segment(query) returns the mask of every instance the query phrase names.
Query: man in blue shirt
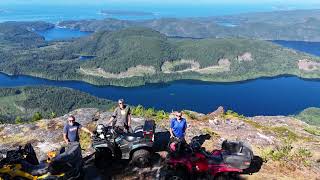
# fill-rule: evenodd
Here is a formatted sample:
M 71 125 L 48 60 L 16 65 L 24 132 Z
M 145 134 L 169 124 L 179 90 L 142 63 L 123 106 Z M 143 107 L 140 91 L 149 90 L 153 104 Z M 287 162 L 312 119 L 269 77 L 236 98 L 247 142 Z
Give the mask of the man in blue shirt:
M 79 131 L 80 129 L 88 133 L 92 136 L 93 136 L 93 133 L 91 131 L 84 127 L 82 125 L 75 121 L 75 117 L 73 116 L 69 116 L 68 118 L 68 122 L 64 127 L 63 132 L 63 136 L 64 140 L 66 143 L 73 142 L 79 142 L 80 138 L 79 137 Z
M 177 112 L 175 116 L 176 116 L 175 118 L 171 119 L 170 126 L 170 132 L 171 138 L 175 137 L 179 139 L 184 140 L 187 127 L 187 123 L 185 118 L 182 117 L 182 112 Z

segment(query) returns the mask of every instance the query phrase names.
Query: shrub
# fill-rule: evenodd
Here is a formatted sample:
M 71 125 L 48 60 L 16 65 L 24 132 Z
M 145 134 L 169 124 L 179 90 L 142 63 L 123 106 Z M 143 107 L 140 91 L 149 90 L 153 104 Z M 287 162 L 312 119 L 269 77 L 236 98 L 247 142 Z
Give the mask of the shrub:
M 274 149 L 269 149 L 264 152 L 265 153 L 264 156 L 265 160 L 267 160 L 271 159 L 275 161 L 286 161 L 290 159 L 289 156 L 290 153 L 293 147 L 292 146 L 290 141 L 285 140 L 282 145 L 279 146 Z
M 141 117 L 154 118 L 156 120 L 160 120 L 167 119 L 169 118 L 169 114 L 162 110 L 155 110 L 154 108 L 150 108 L 146 109 L 141 105 L 137 105 L 139 106 L 133 107 L 132 106 L 131 111 L 132 115 Z
M 80 137 L 80 141 L 81 147 L 83 147 L 85 149 L 89 148 L 91 144 L 91 138 L 90 134 L 86 133 L 87 132 L 80 131 L 79 135 Z
M 24 123 L 23 122 L 23 121 L 21 117 L 22 116 L 17 116 L 15 119 L 15 123 L 18 124 Z
M 50 114 L 50 118 L 56 118 L 57 116 L 58 115 L 54 112 L 51 112 Z
M 311 151 L 305 148 L 301 148 L 301 147 L 293 151 L 293 148 L 290 140 L 287 139 L 283 141 L 283 144 L 275 148 L 266 148 L 262 151 L 261 156 L 263 160 L 268 161 L 268 160 L 279 161 L 284 164 L 289 161 L 294 163 L 301 164 L 301 162 L 304 166 L 308 166 L 310 165 L 310 161 L 307 159 L 313 156 L 312 155 Z
M 299 163 L 303 163 L 304 166 L 310 166 L 310 161 L 307 159 L 313 156 L 312 155 L 311 151 L 305 148 L 301 148 L 301 146 L 292 156 L 292 160 Z
M 156 116 L 156 112 L 154 108 L 149 108 L 145 111 L 144 115 L 149 118 L 151 118 L 155 116 Z
M 41 113 L 39 112 L 38 112 L 34 113 L 34 115 L 32 116 L 32 120 L 31 121 L 33 122 L 41 120 L 43 118 Z
M 139 116 L 144 116 L 144 111 L 145 111 L 143 106 L 142 105 L 138 105 L 138 106 L 132 108 L 131 111 L 132 115 Z
M 196 115 L 192 112 L 188 111 L 183 111 L 183 113 L 191 119 L 193 120 L 197 119 Z

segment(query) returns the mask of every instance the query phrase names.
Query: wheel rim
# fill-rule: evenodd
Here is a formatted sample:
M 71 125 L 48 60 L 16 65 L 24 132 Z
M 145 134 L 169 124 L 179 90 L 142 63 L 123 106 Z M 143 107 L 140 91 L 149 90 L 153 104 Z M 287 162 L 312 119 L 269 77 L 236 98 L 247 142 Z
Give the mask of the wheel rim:
M 181 177 L 177 176 L 172 176 L 172 177 L 168 179 L 172 180 L 183 180 Z
M 141 165 L 145 165 L 146 163 L 146 159 L 142 157 L 139 157 L 137 160 L 137 162 Z

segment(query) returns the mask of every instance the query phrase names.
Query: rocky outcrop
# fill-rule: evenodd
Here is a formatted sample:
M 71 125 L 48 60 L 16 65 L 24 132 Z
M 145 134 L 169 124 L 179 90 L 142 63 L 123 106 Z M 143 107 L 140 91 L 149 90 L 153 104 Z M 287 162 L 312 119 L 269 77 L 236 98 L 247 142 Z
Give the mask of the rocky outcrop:
M 216 109 L 218 110 L 216 110 L 209 114 L 209 115 L 214 117 L 218 117 L 222 116 L 225 112 L 224 108 L 221 106 L 220 106 Z
M 185 111 L 184 115 L 187 119 L 189 125 L 186 136 L 187 142 L 193 137 L 200 134 L 209 134 L 213 137 L 204 143 L 204 147 L 209 151 L 220 147 L 221 142 L 226 139 L 231 140 L 240 140 L 249 143 L 252 147 L 255 154 L 268 161 L 264 163 L 260 171 L 252 176 L 248 176 L 249 179 L 276 179 L 280 178 L 289 179 L 314 179 L 314 177 L 320 177 L 320 154 L 318 150 L 320 149 L 320 137 L 304 130 L 310 125 L 292 117 L 276 116 L 260 116 L 249 118 L 240 116 L 233 112 L 225 112 L 223 107 L 219 107 L 217 110 L 210 114 L 206 115 L 190 111 Z M 88 108 L 90 109 L 78 109 L 58 118 L 41 120 L 35 123 L 14 125 L 6 124 L 0 125 L 0 152 L 31 142 L 35 147 L 40 159 L 45 158 L 46 152 L 59 149 L 64 144 L 62 136 L 62 129 L 67 117 L 71 114 L 75 116 L 78 122 L 90 129 L 94 129 L 97 124 L 105 123 L 110 118 L 111 112 L 100 111 L 97 109 Z M 112 175 L 115 179 L 153 179 L 159 176 L 160 170 L 164 163 L 163 159 L 167 153 L 163 151 L 158 151 L 158 160 L 155 161 L 152 168 L 140 169 L 128 169 L 120 164 L 113 165 L 112 173 L 117 173 Z M 157 121 L 157 133 L 167 133 L 169 120 Z M 90 142 L 82 142 L 82 147 L 86 150 L 82 153 L 90 159 L 93 151 L 90 147 Z M 133 126 L 141 125 L 146 119 L 142 117 L 133 117 Z M 287 146 L 291 148 L 287 154 L 280 149 Z M 281 152 L 284 157 L 279 158 L 275 152 Z M 112 172 L 103 172 L 107 174 Z M 290 142 L 289 146 L 286 142 Z M 80 136 L 84 139 L 86 137 Z M 307 156 L 303 155 L 307 153 Z

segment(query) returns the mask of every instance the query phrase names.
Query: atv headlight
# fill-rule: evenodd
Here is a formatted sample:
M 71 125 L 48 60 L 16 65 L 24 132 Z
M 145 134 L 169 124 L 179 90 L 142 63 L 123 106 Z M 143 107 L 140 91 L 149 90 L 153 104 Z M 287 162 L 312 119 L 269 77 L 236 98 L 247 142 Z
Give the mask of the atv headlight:
M 104 125 L 100 124 L 96 126 L 98 127 L 97 128 L 96 132 L 99 134 L 101 134 L 103 131 Z
M 100 139 L 104 139 L 105 138 L 104 134 L 100 134 L 99 137 Z

